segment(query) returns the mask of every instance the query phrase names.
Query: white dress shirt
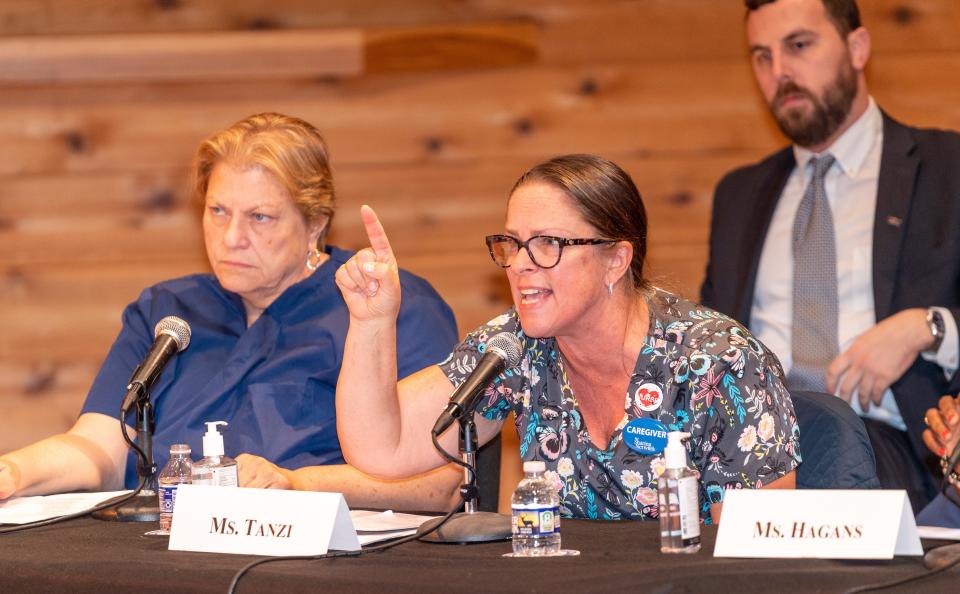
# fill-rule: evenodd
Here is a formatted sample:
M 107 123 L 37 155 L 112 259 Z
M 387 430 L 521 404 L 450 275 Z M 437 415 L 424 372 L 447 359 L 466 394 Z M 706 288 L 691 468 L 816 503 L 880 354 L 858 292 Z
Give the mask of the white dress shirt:
M 839 310 L 838 329 L 839 353 L 847 350 L 856 338 L 877 324 L 872 279 L 873 233 L 883 137 L 883 116 L 871 97 L 867 111 L 824 152 L 832 154 L 837 159 L 825 177 L 825 190 L 832 210 L 836 240 Z M 811 177 L 810 159 L 818 155 L 794 145 L 795 165 L 775 209 L 761 254 L 751 311 L 751 331 L 777 355 L 787 373 L 792 367 L 793 264 L 792 239 L 794 217 Z M 924 357 L 938 362 L 949 378 L 956 369 L 958 352 L 957 325 L 948 309 L 939 308 L 945 322 L 946 332 L 939 353 Z M 901 430 L 906 429 L 892 393 L 888 388 L 879 407 L 873 405 L 863 412 L 855 392 L 851 403 L 857 414 L 885 422 Z

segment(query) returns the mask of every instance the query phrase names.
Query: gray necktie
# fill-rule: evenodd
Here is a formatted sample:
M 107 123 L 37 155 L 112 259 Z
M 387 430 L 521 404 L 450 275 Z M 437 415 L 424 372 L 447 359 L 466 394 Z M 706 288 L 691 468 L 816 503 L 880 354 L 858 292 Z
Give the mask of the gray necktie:
M 792 355 L 793 364 L 787 380 L 788 389 L 825 391 L 825 370 L 838 354 L 838 313 L 837 264 L 834 224 L 824 185 L 824 178 L 836 159 L 831 155 L 827 154 L 810 160 L 813 175 L 796 213 L 793 229 L 794 274 L 793 279 Z

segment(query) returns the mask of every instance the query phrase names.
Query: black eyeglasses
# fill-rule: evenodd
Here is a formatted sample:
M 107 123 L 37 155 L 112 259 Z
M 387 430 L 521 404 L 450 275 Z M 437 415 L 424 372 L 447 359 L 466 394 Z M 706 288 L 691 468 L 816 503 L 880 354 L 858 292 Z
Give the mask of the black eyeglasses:
M 498 234 L 487 236 L 485 240 L 494 263 L 500 267 L 505 268 L 510 267 L 510 261 L 519 251 L 521 247 L 525 248 L 530 258 L 539 268 L 548 269 L 557 266 L 560 260 L 564 247 L 579 245 L 595 245 L 616 243 L 616 240 L 602 239 L 573 239 L 544 235 L 533 236 L 522 242 L 518 239 L 510 236 Z

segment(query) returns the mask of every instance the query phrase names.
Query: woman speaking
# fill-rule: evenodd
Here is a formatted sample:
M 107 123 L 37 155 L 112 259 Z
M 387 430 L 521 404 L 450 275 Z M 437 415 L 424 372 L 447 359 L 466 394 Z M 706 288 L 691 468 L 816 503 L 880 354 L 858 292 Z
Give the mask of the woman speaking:
M 336 433 L 334 395 L 348 322 L 348 312 L 334 281 L 335 271 L 352 255 L 325 242 L 334 207 L 334 190 L 326 145 L 320 133 L 306 121 L 278 114 L 264 113 L 248 117 L 202 142 L 197 152 L 194 195 L 203 209 L 202 224 L 206 250 L 213 274 L 198 274 L 150 286 L 124 311 L 121 330 L 93 384 L 76 424 L 69 431 L 0 457 L 0 497 L 137 486 L 134 455 L 128 452 L 116 419 L 129 377 L 150 348 L 155 324 L 167 315 L 183 318 L 193 330 L 189 347 L 171 360 L 150 393 L 156 420 L 154 451 L 158 469 L 166 462 L 170 444 L 189 443 L 198 458 L 205 421 L 228 421 L 225 433 L 226 454 L 238 457 L 241 486 L 293 488 L 344 492 L 351 505 L 400 506 L 415 509 L 446 509 L 461 476 L 455 469 L 445 469 L 411 482 L 376 481 L 344 465 Z M 405 294 L 397 322 L 403 334 L 395 358 L 401 376 L 443 359 L 457 339 L 455 321 L 448 306 L 425 281 L 403 271 L 398 278 Z
M 509 196 L 505 232 L 485 238 L 493 261 L 506 271 L 515 307 L 470 334 L 441 365 L 431 366 L 397 383 L 395 338 L 404 339 L 404 330 L 396 324 L 401 292 L 407 298 L 387 236 L 372 210 L 361 209 L 370 244 L 341 267 L 336 276 L 351 315 L 336 401 L 339 434 L 346 461 L 377 476 L 398 477 L 423 472 L 444 462 L 431 443 L 431 427 L 453 391 L 475 367 L 491 337 L 503 331 L 517 336 L 523 349 L 520 365 L 501 374 L 480 402 L 477 424 L 481 444 L 496 435 L 508 414 L 513 411 L 523 459 L 544 461 L 560 495 L 561 514 L 572 517 L 642 519 L 657 517 L 656 482 L 665 465 L 662 454 L 631 451 L 622 437 L 623 428 L 634 419 L 646 418 L 670 429 L 691 432 L 690 458 L 700 473 L 702 518 L 718 520 L 725 488 L 793 488 L 798 461 L 796 420 L 777 359 L 734 320 L 651 286 L 642 273 L 648 227 L 641 198 L 629 176 L 613 163 L 591 155 L 565 155 L 540 164 L 522 176 Z M 455 451 L 458 431 L 445 431 L 438 442 L 448 451 Z

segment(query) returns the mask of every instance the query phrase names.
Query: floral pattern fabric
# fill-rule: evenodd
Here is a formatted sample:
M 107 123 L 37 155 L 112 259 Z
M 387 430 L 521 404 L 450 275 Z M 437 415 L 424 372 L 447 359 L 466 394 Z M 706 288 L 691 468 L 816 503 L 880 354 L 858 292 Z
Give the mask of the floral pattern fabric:
M 463 382 L 483 355 L 488 339 L 504 331 L 520 337 L 524 353 L 520 365 L 501 374 L 487 390 L 478 410 L 486 419 L 503 420 L 513 411 L 523 460 L 542 460 L 561 497 L 561 514 L 568 517 L 607 519 L 653 519 L 658 517 L 657 480 L 666 467 L 662 453 L 646 455 L 631 450 L 622 439 L 623 426 L 639 416 L 660 420 L 670 431 L 689 431 L 688 455 L 691 463 L 700 473 L 701 518 L 708 524 L 710 504 L 722 502 L 725 488 L 759 488 L 793 471 L 800 462 L 796 418 L 778 359 L 742 326 L 727 316 L 655 288 L 647 296 L 651 323 L 625 395 L 624 416 L 606 445 L 592 442 L 564 368 L 564 362 L 554 339 L 525 337 L 516 312 L 512 309 L 469 334 L 440 367 L 456 386 Z M 663 398 L 657 407 L 648 397 L 653 383 Z

